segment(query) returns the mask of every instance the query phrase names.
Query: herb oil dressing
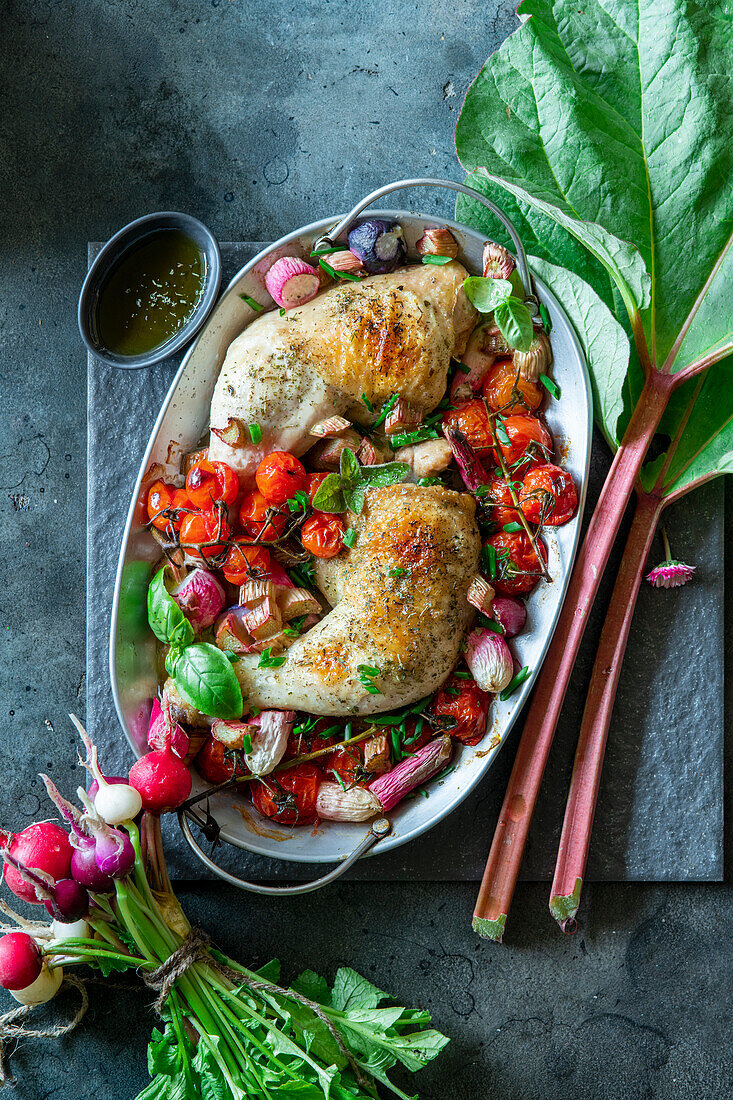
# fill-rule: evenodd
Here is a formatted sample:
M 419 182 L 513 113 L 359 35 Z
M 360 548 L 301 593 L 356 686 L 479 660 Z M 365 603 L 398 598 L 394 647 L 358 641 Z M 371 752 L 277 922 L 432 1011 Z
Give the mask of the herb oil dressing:
M 192 315 L 201 299 L 206 275 L 205 255 L 191 238 L 178 230 L 165 229 L 151 234 L 121 257 L 100 290 L 97 311 L 98 334 L 103 345 L 112 353 L 124 356 L 141 355 L 160 347 L 173 337 Z

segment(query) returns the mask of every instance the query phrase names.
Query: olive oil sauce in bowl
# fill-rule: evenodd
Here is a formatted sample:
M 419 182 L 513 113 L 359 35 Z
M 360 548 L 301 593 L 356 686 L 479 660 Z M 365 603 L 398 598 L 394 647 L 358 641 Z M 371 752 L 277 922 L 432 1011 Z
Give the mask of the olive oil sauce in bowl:
M 141 218 L 124 228 L 104 246 L 92 265 L 83 286 L 79 303 L 79 325 L 81 334 L 89 349 L 110 365 L 131 368 L 149 366 L 173 354 L 189 341 L 202 325 L 216 298 L 220 283 L 221 267 L 218 247 L 214 238 L 202 224 L 189 216 L 170 212 Z

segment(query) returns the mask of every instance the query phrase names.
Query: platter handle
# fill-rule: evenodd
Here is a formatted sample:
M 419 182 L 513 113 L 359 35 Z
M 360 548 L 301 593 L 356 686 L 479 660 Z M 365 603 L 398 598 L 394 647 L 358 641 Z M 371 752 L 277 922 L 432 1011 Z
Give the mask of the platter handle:
M 518 233 L 512 222 L 496 204 L 476 190 L 455 181 L 435 178 L 415 178 L 399 180 L 385 185 L 370 193 L 356 204 L 351 211 L 315 242 L 314 248 L 331 247 L 365 209 L 380 199 L 397 190 L 418 187 L 438 187 L 451 190 L 466 195 L 489 209 L 503 225 L 509 234 L 515 247 L 518 271 L 530 312 L 537 317 L 539 313 L 539 304 L 532 290 L 532 283 L 524 248 Z
M 292 886 L 276 887 L 247 881 L 233 875 L 219 866 L 204 852 L 191 831 L 190 819 L 200 826 L 204 824 L 195 812 L 188 810 L 180 810 L 177 815 L 184 838 L 193 852 L 207 868 L 229 884 L 246 891 L 269 896 L 294 896 L 310 893 L 328 885 L 340 877 L 376 844 L 391 832 L 392 826 L 388 819 L 384 817 L 377 818 L 354 850 L 331 871 L 315 880 Z

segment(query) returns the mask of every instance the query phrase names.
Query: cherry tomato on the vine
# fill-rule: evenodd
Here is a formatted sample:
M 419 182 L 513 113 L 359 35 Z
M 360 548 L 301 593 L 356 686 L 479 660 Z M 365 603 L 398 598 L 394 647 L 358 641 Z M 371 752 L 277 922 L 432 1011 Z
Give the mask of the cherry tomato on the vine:
M 545 391 L 541 383 L 527 380 L 522 377 L 511 359 L 498 359 L 485 376 L 482 386 L 483 394 L 492 410 L 521 411 L 523 407 L 535 412 L 543 402 Z
M 177 488 L 174 490 L 172 507 L 176 513 L 176 517 L 174 521 L 174 528 L 179 531 L 186 514 L 195 509 L 185 488 Z
M 302 525 L 300 533 L 302 543 L 305 549 L 316 557 L 323 558 L 331 558 L 337 555 L 342 548 L 345 526 L 342 520 L 336 515 L 323 512 L 317 512 Z
M 487 717 L 491 697 L 479 687 L 473 679 L 463 679 L 451 675 L 434 699 L 430 707 L 430 713 L 436 717 L 452 718 L 456 720 L 456 725 L 445 730 L 448 735 L 468 745 L 475 745 L 485 736 L 487 728 Z
M 321 718 L 311 725 L 308 719 L 299 724 L 308 728 L 298 730 L 298 724 L 288 738 L 284 758 L 290 758 L 302 755 L 337 744 L 343 740 L 343 727 L 331 718 Z
M 361 746 L 357 744 L 336 749 L 329 757 L 327 769 L 340 777 L 343 782 L 348 785 L 360 781 L 363 774 L 363 760 Z
M 480 399 L 473 399 L 459 405 L 456 409 L 448 411 L 444 416 L 442 422 L 443 429 L 450 428 L 457 429 L 462 432 L 470 446 L 479 454 L 487 454 L 492 450 L 493 440 L 490 423 L 484 402 Z
M 283 535 L 288 523 L 288 514 L 275 512 L 259 490 L 252 490 L 245 493 L 240 508 L 239 516 L 240 524 L 244 533 L 252 538 L 260 537 L 260 541 L 271 542 Z M 273 514 L 267 519 L 268 510 Z
M 562 525 L 571 519 L 577 507 L 577 494 L 571 475 L 560 467 L 550 464 L 544 464 L 531 469 L 524 478 L 523 487 L 519 494 L 521 510 L 531 522 L 555 526 Z
M 174 506 L 176 487 L 160 480 L 156 480 L 150 487 L 147 499 L 147 512 L 153 526 L 162 531 L 168 530 L 172 521 L 170 511 Z
M 273 451 L 260 462 L 256 474 L 257 487 L 269 504 L 282 505 L 298 491 L 306 491 L 308 487 L 308 475 L 304 467 L 294 455 L 283 451 Z
M 411 754 L 416 752 L 436 736 L 436 734 L 432 727 L 424 720 L 423 720 L 420 732 L 416 734 L 417 728 L 417 719 L 412 718 L 406 720 L 405 726 L 406 732 L 404 737 L 401 742 L 401 748 L 404 753 Z
M 534 465 L 543 464 L 548 461 L 547 455 L 551 455 L 553 446 L 551 435 L 538 418 L 527 415 L 513 415 L 502 418 L 503 432 L 501 426 L 497 425 L 497 434 L 504 459 L 508 467 L 524 470 Z M 504 442 L 507 436 L 510 443 Z
M 221 502 L 231 505 L 239 494 L 239 484 L 236 472 L 225 463 L 206 459 L 195 463 L 188 472 L 186 480 L 186 491 L 191 502 L 194 506 L 203 510 L 208 510 L 216 503 Z
M 318 789 L 324 778 L 323 772 L 313 765 L 305 763 L 276 775 L 263 776 L 252 784 L 252 799 L 256 809 L 265 816 L 288 825 L 308 825 L 316 819 L 316 800 Z
M 243 585 L 249 580 L 260 578 L 264 576 L 270 571 L 272 564 L 271 556 L 266 547 L 246 545 L 239 545 L 243 540 L 246 544 L 250 541 L 248 536 L 237 537 L 234 545 L 230 546 L 222 568 L 225 579 L 235 585 Z
M 509 484 L 504 478 L 492 478 L 482 490 L 481 499 L 486 516 L 500 527 L 518 520 L 517 512 L 513 501 Z
M 187 514 L 182 521 L 180 531 L 180 542 L 185 545 L 186 551 L 191 557 L 209 559 L 219 556 L 225 548 L 222 541 L 214 540 L 228 540 L 231 534 L 230 528 L 226 520 L 215 511 L 211 510 L 206 512 L 195 512 Z
M 209 736 L 195 758 L 195 765 L 201 776 L 209 783 L 216 784 L 224 782 L 235 775 L 240 776 L 248 774 L 249 770 L 240 752 L 226 748 L 224 744 L 213 736 Z
M 532 590 L 541 578 L 542 574 L 541 566 L 528 535 L 524 531 L 518 532 L 499 531 L 487 539 L 487 544 L 493 547 L 496 553 L 497 575 L 489 580 L 495 591 L 505 595 L 513 595 L 527 593 Z M 547 563 L 547 551 L 543 540 L 537 535 L 536 540 L 540 554 Z

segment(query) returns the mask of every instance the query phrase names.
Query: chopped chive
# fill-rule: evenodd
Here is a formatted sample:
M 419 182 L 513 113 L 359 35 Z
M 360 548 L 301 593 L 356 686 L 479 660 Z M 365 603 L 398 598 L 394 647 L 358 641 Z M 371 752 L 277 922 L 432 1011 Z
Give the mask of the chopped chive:
M 248 305 L 255 311 L 260 312 L 264 310 L 266 307 L 259 303 L 247 294 L 240 293 L 239 297 Z
M 550 377 L 544 374 L 540 374 L 540 381 L 543 385 L 546 388 L 553 398 L 559 399 L 561 395 L 561 389 Z
M 400 577 L 406 575 L 408 571 L 407 569 L 397 567 L 388 571 L 388 577 Z
M 513 521 L 503 525 L 502 529 L 506 532 L 520 532 L 524 529 L 521 524 L 515 521 Z
M 337 245 L 335 246 L 313 250 L 310 254 L 311 257 L 325 255 L 347 250 L 344 245 Z
M 544 303 L 540 303 L 539 307 L 539 311 L 542 322 L 546 332 L 549 335 L 553 327 L 549 312 Z
M 443 485 L 441 478 L 437 476 L 432 476 L 430 477 L 423 477 L 418 479 L 417 484 L 423 487 L 437 485 Z
M 441 266 L 446 264 L 454 258 L 447 256 L 430 254 L 422 256 L 422 264 L 431 264 Z
M 333 773 L 336 779 L 342 790 L 346 791 L 346 786 L 341 776 L 338 771 L 334 771 Z
M 239 659 L 239 654 L 231 652 L 226 652 L 225 655 L 232 664 L 237 662 Z
M 528 666 L 524 666 L 513 678 L 504 690 L 500 692 L 499 696 L 500 700 L 504 701 L 510 697 L 516 690 L 530 675 L 530 670 Z
M 286 311 L 287 310 L 283 307 L 282 306 L 279 310 L 279 316 L 281 317 L 285 315 Z
M 379 675 L 381 670 L 372 666 L 369 666 L 365 664 L 361 664 L 357 666 L 357 671 L 362 672 L 369 675 L 373 677 Z
M 395 762 L 399 762 L 402 758 L 403 754 L 399 734 L 396 728 L 393 727 L 391 731 L 391 739 L 392 751 Z
M 470 374 L 470 368 L 463 363 L 459 361 L 457 363 L 457 371 L 458 371 L 466 375 Z
M 456 678 L 466 680 L 472 679 L 471 673 L 467 671 L 463 670 L 455 670 L 453 674 Z
M 322 258 L 319 260 L 319 264 L 332 278 L 339 279 L 343 279 L 351 281 L 361 281 L 360 276 L 346 271 L 338 271 L 335 269 Z
M 260 425 L 257 423 L 252 423 L 248 425 L 249 433 L 253 444 L 259 444 L 262 440 L 262 431 Z
M 344 728 L 344 736 L 343 740 L 348 741 L 352 736 L 352 724 L 349 720 L 346 724 Z
M 250 717 L 254 718 L 259 716 L 261 712 L 260 708 L 254 706 L 250 707 L 249 714 Z
M 361 399 L 367 408 L 369 412 L 374 412 L 374 407 L 373 405 L 364 392 L 361 396 Z
M 478 626 L 488 629 L 496 634 L 503 635 L 505 631 L 502 625 L 496 620 L 483 615 L 479 615 Z
M 251 735 L 247 734 L 243 738 L 243 744 L 242 749 L 245 754 L 252 754 L 252 742 Z
M 480 498 L 486 495 L 490 492 L 490 486 L 483 484 L 477 487 L 475 491 L 474 495 Z
M 434 780 L 439 780 L 444 778 L 455 770 L 455 765 L 450 765 L 434 776 Z
M 490 579 L 495 579 L 497 575 L 497 557 L 495 548 L 487 543 L 483 548 L 481 553 L 482 559 L 488 571 Z
M 293 498 L 288 498 L 286 502 L 291 513 L 295 513 L 301 511 L 305 511 L 309 504 L 310 503 L 308 495 L 304 490 L 297 490 Z
M 388 414 L 392 410 L 399 399 L 399 394 L 395 393 L 390 396 L 385 403 L 377 419 L 372 426 L 372 428 L 376 428 L 384 422 Z
M 356 537 L 356 530 L 353 528 L 348 529 L 343 538 L 343 544 L 349 548 L 352 548 Z
M 318 733 L 318 737 L 325 740 L 334 734 L 339 732 L 340 728 L 338 725 L 333 725 Z

